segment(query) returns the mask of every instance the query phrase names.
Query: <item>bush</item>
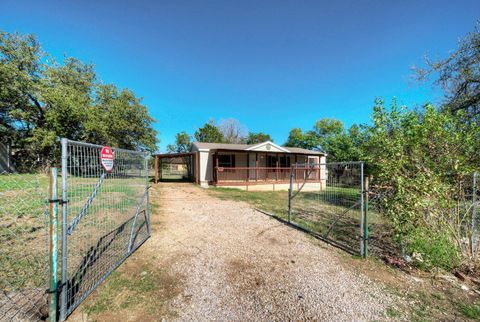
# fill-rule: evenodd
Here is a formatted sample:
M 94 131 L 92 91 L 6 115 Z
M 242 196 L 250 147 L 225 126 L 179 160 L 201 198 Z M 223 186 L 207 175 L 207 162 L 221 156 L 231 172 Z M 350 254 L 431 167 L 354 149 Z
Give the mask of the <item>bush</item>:
M 480 126 L 461 113 L 453 114 L 438 110 L 429 105 L 416 110 L 396 106 L 395 101 L 390 110 L 384 108 L 382 101 L 377 101 L 373 115 L 373 125 L 367 128 L 367 138 L 364 149 L 368 173 L 373 176 L 372 184 L 378 187 L 379 193 L 383 197 L 379 202 L 383 213 L 392 226 L 397 240 L 402 242 L 410 252 L 418 257 L 417 264 L 424 269 L 439 267 L 450 269 L 455 267 L 461 260 L 475 257 L 475 253 L 468 245 L 472 232 L 470 223 L 472 213 L 470 205 L 472 204 L 471 190 L 472 172 L 478 171 L 480 142 Z
M 460 261 L 459 254 L 459 249 L 449 236 L 450 234 L 446 231 L 433 231 L 422 228 L 417 228 L 408 236 L 409 242 L 407 248 L 408 251 L 412 256 L 415 265 L 422 269 L 427 270 L 434 268 L 442 268 L 447 270 L 451 270 L 459 265 Z

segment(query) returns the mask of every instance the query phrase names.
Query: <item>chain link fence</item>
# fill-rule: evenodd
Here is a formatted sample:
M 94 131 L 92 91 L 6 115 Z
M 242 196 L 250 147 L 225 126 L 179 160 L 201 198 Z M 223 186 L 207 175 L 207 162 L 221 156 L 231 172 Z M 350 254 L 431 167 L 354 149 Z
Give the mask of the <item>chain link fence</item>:
M 0 293 L 0 321 L 35 321 L 45 319 L 48 313 L 47 298 L 46 290 L 48 289 L 47 258 L 47 232 L 48 208 L 47 204 L 49 180 L 47 174 L 32 173 L 0 173 Z
M 63 139 L 62 148 L 61 169 L 52 168 L 48 175 L 37 169 L 27 173 L 0 173 L 0 321 L 31 321 L 64 319 L 114 270 L 150 236 L 150 220 L 148 186 L 149 182 L 149 159 L 147 153 L 106 147 Z
M 148 156 L 142 152 L 111 148 L 86 143 L 62 140 L 62 263 L 60 307 L 60 319 L 64 319 L 115 269 L 150 236 L 149 202 L 148 197 Z M 102 159 L 104 155 L 108 156 L 107 160 Z
M 368 234 L 366 210 L 365 206 L 364 191 L 363 162 L 339 162 L 337 163 L 309 164 L 298 164 L 293 166 L 290 175 L 289 206 L 289 222 L 312 233 L 318 237 L 350 252 L 366 256 Z

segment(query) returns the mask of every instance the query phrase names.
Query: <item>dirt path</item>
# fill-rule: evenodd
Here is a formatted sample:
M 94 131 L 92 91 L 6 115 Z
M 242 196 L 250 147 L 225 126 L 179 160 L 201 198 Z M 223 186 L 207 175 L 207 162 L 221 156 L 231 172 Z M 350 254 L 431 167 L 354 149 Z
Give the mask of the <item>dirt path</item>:
M 121 280 L 141 280 L 152 275 L 153 289 L 146 287 L 144 294 L 141 287 L 135 294 L 130 293 L 137 287 L 137 281 L 121 290 L 108 300 L 115 303 L 114 309 L 106 304 L 107 310 L 95 310 L 102 296 L 108 298 L 107 290 L 120 283 L 113 276 L 113 281 L 101 286 L 89 300 L 72 315 L 72 320 L 123 321 L 149 320 L 214 321 L 307 320 L 356 321 L 385 319 L 385 311 L 395 300 L 366 277 L 342 266 L 337 250 L 256 211 L 244 203 L 220 200 L 209 195 L 207 191 L 190 184 L 160 184 L 152 190 L 151 200 L 154 205 L 152 213 L 152 237 L 120 268 Z M 122 305 L 136 299 L 135 305 Z M 91 312 L 88 316 L 79 312 Z

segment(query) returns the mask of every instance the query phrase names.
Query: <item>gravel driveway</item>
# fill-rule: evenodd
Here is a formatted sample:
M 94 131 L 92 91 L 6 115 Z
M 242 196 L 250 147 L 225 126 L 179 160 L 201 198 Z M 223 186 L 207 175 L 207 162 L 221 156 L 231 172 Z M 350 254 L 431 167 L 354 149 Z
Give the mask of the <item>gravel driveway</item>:
M 342 265 L 337 250 L 254 210 L 246 203 L 220 200 L 209 195 L 207 191 L 189 184 L 170 183 L 160 185 L 152 191 L 152 201 L 160 206 L 151 220 L 160 222 L 159 228 L 153 232 L 151 239 L 143 246 L 165 262 L 169 262 L 169 273 L 182 281 L 182 289 L 168 305 L 176 313 L 174 319 L 181 321 L 253 321 L 318 320 L 341 321 L 384 320 L 386 308 L 395 300 L 367 278 Z

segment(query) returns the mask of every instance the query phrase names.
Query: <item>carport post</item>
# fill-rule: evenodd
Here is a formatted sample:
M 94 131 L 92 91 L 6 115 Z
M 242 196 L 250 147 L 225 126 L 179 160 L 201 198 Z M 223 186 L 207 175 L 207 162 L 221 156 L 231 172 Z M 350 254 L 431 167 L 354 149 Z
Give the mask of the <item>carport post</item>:
M 155 184 L 157 184 L 159 179 L 158 166 L 158 157 L 156 154 L 154 157 L 154 164 L 155 180 Z

